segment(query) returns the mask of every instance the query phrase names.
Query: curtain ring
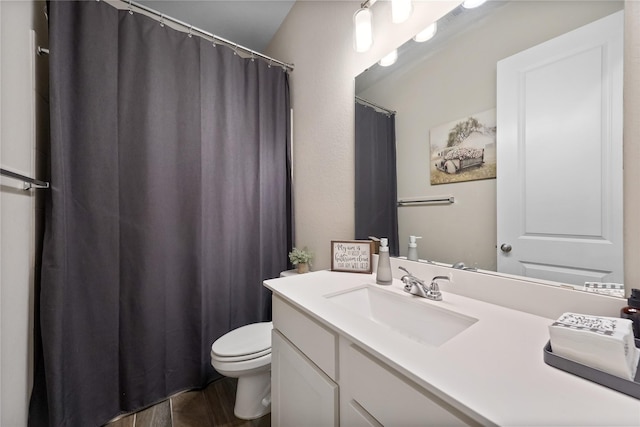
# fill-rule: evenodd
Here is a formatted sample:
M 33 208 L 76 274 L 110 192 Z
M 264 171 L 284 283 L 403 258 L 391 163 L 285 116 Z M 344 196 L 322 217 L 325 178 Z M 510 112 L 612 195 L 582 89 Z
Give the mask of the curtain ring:
M 254 54 L 255 53 L 251 52 L 251 62 L 255 62 L 255 59 Z
M 272 66 L 272 60 L 270 57 L 269 61 L 268 68 L 271 68 Z
M 132 0 L 129 0 L 129 14 L 132 15 L 134 14 L 132 8 Z
M 238 47 L 238 44 L 236 44 L 234 50 L 234 55 L 238 55 L 237 51 Z
M 192 32 L 193 26 L 192 24 L 189 28 L 188 37 L 191 38 L 192 36 Z
M 164 14 L 161 14 L 160 21 L 160 26 L 163 27 L 164 27 L 165 23 L 164 25 Z

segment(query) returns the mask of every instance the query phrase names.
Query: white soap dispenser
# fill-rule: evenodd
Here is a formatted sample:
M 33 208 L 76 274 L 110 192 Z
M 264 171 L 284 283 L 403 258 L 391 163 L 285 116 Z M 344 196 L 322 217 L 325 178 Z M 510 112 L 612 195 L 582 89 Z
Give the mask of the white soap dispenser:
M 379 253 L 377 269 L 376 278 L 376 283 L 382 285 L 390 285 L 393 279 L 392 275 L 389 252 L 388 243 L 388 238 L 381 238 L 380 241 Z
M 418 255 L 416 239 L 420 239 L 423 237 L 419 236 L 415 236 L 411 235 L 409 238 L 408 252 L 407 257 L 408 260 L 416 261 L 420 260 Z

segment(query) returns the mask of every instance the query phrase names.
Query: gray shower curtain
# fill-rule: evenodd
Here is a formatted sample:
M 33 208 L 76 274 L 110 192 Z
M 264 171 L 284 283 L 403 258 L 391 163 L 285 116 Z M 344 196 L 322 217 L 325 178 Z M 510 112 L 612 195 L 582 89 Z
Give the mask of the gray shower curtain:
M 380 112 L 371 107 L 356 102 L 355 111 L 355 239 L 366 239 L 370 236 L 387 237 L 389 241 L 389 250 L 391 255 L 399 256 L 397 200 L 396 154 L 395 115 Z
M 202 387 L 219 376 L 210 365 L 210 344 L 232 328 L 270 318 L 270 296 L 261 283 L 286 269 L 291 240 L 289 161 L 289 94 L 287 73 L 262 61 L 239 58 L 232 50 L 160 25 L 157 21 L 95 1 L 58 1 L 49 3 L 50 45 L 51 175 L 52 187 L 47 205 L 45 243 L 39 304 L 42 351 L 38 356 L 29 420 L 30 426 L 98 426 L 121 413 L 138 410 L 183 389 Z

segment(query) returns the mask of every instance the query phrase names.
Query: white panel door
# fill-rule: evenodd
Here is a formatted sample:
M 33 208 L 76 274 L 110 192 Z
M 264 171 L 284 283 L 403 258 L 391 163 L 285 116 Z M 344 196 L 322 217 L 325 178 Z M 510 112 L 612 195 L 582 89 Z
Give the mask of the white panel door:
M 500 272 L 581 285 L 586 281 L 623 282 L 622 189 L 622 111 L 623 15 L 621 11 L 498 62 L 497 73 L 497 264 Z
M 315 426 L 329 427 L 338 425 L 338 386 L 300 351 L 296 348 L 282 335 L 275 328 L 272 332 L 272 416 L 271 421 L 273 426 L 282 427 Z

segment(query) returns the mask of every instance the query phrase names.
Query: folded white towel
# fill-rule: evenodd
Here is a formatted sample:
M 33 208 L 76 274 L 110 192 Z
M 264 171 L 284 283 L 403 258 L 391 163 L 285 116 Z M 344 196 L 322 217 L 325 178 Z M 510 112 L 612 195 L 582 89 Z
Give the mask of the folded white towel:
M 564 313 L 559 319 L 549 326 L 550 340 L 553 353 L 584 365 L 592 367 L 616 376 L 631 380 L 635 378 L 640 352 L 635 346 L 631 320 L 626 319 L 594 316 L 572 313 Z

